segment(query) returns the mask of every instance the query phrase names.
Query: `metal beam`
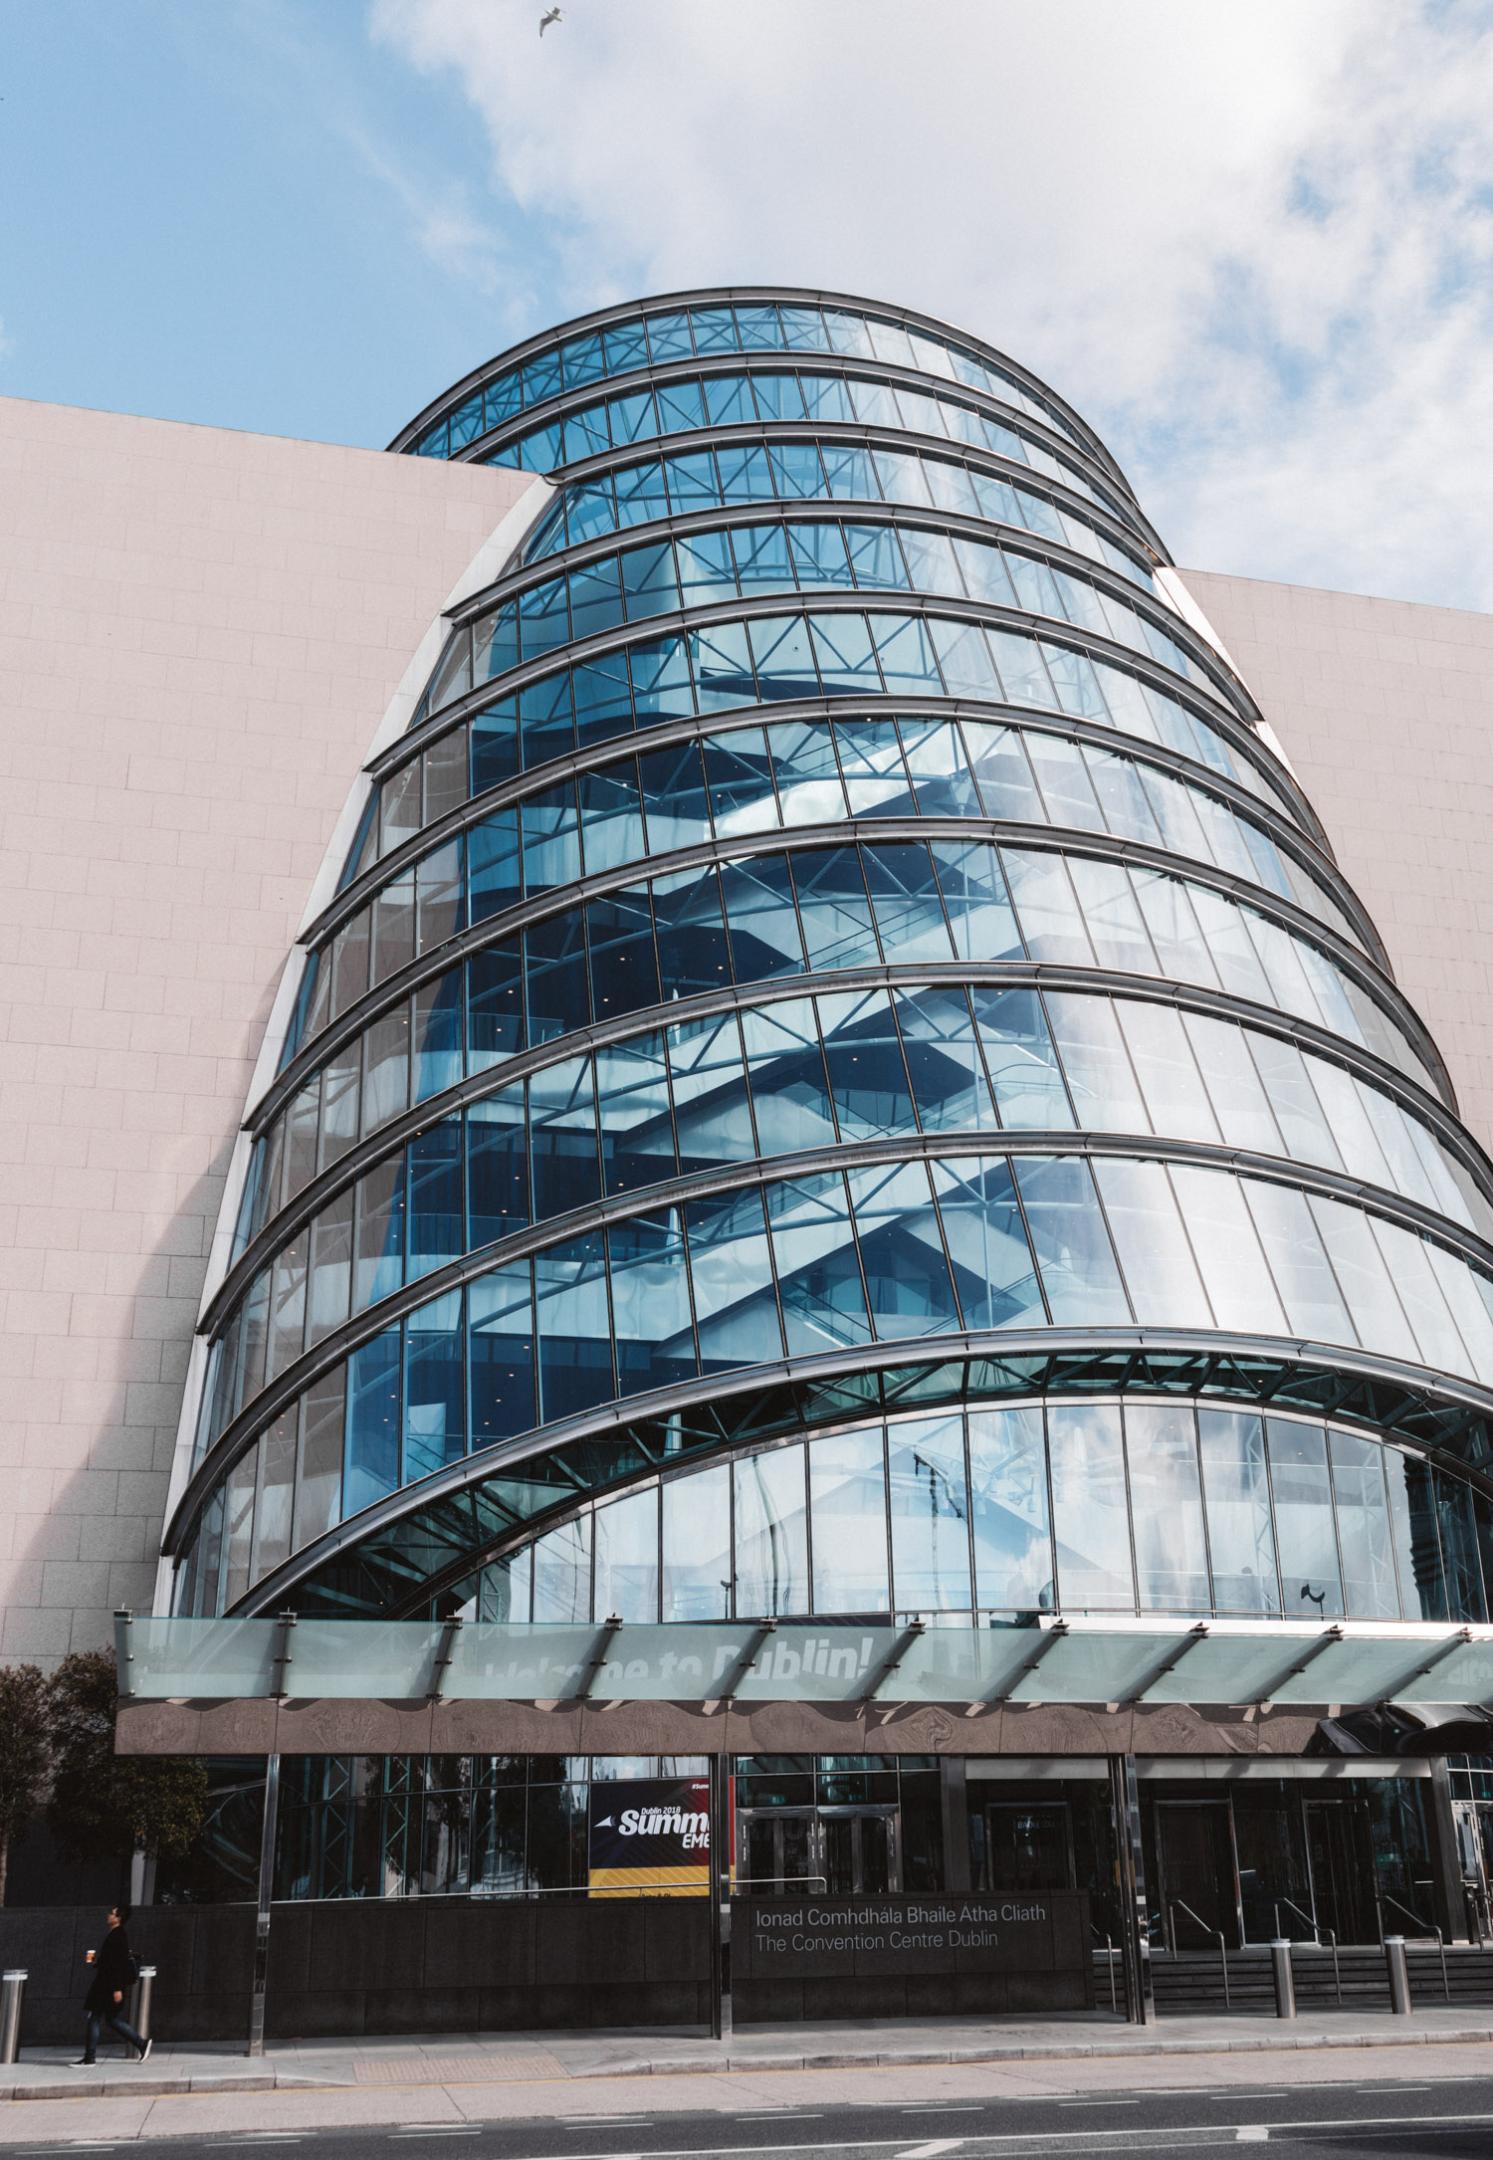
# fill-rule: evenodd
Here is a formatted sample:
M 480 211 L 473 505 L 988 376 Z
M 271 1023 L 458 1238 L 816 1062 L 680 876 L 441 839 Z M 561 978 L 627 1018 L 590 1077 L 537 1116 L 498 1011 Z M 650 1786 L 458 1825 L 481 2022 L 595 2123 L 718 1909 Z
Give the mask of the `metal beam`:
M 775 1618 L 767 1618 L 757 1625 L 730 1666 L 717 1693 L 707 1699 L 721 1709 L 730 1708 L 741 1684 L 752 1668 L 766 1641 L 775 1633 L 778 1623 Z
M 1127 2018 L 1132 2024 L 1149 2025 L 1155 2020 L 1149 1937 L 1149 1911 L 1135 1755 L 1126 1753 L 1109 1756 L 1112 1829 L 1115 1843 L 1121 1943 L 1125 1975 Z
M 284 1700 L 290 1694 L 287 1683 L 293 1659 L 292 1638 L 297 1616 L 289 1611 L 279 1616 L 279 1630 L 274 1659 L 271 1693 L 274 1698 Z
M 602 1623 L 580 1672 L 579 1682 L 574 1695 L 567 1700 L 582 1702 L 589 1700 L 594 1683 L 604 1665 L 611 1643 L 624 1623 L 619 1616 L 611 1615 Z
M 1207 1638 L 1210 1631 L 1207 1623 L 1199 1621 L 1186 1636 L 1172 1646 L 1148 1671 L 1144 1677 L 1130 1692 L 1117 1703 L 1116 1707 L 1128 1707 L 1143 1700 L 1151 1687 L 1181 1664 L 1185 1658 Z
M 453 1660 L 456 1640 L 463 1623 L 461 1615 L 457 1613 L 450 1616 L 444 1625 L 434 1657 L 428 1694 L 430 1700 L 438 1701 L 444 1698 L 449 1671 Z
M 133 1693 L 132 1611 L 128 1609 L 118 1609 L 114 1614 L 117 1691 L 119 1698 L 129 1698 Z
M 1068 1622 L 1057 1619 L 1050 1628 L 1037 1630 L 1035 1641 L 1014 1672 L 1010 1674 L 999 1684 L 1000 1692 L 993 1692 L 983 1699 L 987 1706 L 1008 1703 L 1012 1698 L 1011 1691 L 1017 1683 L 1040 1665 L 1043 1660 L 1068 1632 Z
M 915 1620 L 905 1627 L 887 1654 L 866 1684 L 861 1699 L 862 1705 L 868 1705 L 876 1698 L 880 1689 L 895 1673 L 914 1644 L 925 1631 L 926 1623 L 921 1620 Z
M 1259 1711 L 1271 1707 L 1279 1689 L 1306 1669 L 1332 1645 L 1344 1639 L 1342 1626 L 1333 1625 L 1316 1637 L 1303 1652 L 1298 1653 L 1290 1664 L 1273 1677 L 1268 1688 L 1261 1693 L 1252 1707 Z

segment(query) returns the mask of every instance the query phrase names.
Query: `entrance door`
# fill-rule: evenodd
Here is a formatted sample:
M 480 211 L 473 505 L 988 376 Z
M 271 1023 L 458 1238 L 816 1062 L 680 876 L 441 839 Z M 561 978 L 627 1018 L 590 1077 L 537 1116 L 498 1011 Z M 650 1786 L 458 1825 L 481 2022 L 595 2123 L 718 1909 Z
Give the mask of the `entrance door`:
M 1024 1893 L 1063 1890 L 1075 1887 L 1069 1805 L 1064 1801 L 1001 1801 L 988 1804 L 985 1810 L 990 1890 L 998 1892 Z
M 1349 1798 L 1338 1800 L 1307 1800 L 1303 1805 L 1316 1920 L 1321 1928 L 1334 1930 L 1339 1943 L 1366 1943 L 1376 1940 L 1372 1890 L 1373 1878 L 1372 1854 L 1360 1804 Z
M 1158 1802 L 1156 1806 L 1156 1838 L 1164 1938 L 1173 1950 L 1188 1951 L 1213 1947 L 1216 1935 L 1221 1932 L 1228 1948 L 1240 1946 L 1237 1880 L 1228 1802 L 1199 1802 Z
M 764 1897 L 820 1887 L 815 1879 L 822 1873 L 817 1857 L 813 1810 L 764 1810 L 742 1809 L 737 1811 L 737 1886 L 747 1895 Z
M 822 1867 L 829 1895 L 875 1895 L 901 1889 L 896 1808 L 822 1808 L 819 1820 Z

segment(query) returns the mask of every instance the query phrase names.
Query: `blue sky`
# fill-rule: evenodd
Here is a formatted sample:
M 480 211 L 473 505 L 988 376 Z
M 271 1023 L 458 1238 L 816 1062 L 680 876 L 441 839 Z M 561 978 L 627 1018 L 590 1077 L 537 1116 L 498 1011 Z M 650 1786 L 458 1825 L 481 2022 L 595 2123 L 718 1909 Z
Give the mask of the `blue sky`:
M 596 303 L 688 283 L 779 278 L 900 298 L 968 326 L 1045 373 L 1106 434 L 1182 562 L 1493 609 L 1493 0 L 1049 0 L 1036 10 L 1021 0 L 567 0 L 565 23 L 539 40 L 540 0 L 14 0 L 0 15 L 0 392 L 376 446 L 447 382 L 515 338 Z

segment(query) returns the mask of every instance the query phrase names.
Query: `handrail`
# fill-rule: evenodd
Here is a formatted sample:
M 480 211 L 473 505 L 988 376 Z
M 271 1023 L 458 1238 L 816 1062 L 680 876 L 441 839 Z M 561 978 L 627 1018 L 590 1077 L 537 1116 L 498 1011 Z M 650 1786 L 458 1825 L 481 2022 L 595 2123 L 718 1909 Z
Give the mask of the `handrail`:
M 1168 1909 L 1169 1917 L 1180 1909 L 1206 1935 L 1212 1936 L 1217 1942 L 1220 1956 L 1225 2009 L 1231 2008 L 1231 2001 L 1226 1939 L 1224 1932 L 1220 1929 L 1211 1929 L 1192 1908 L 1180 1899 L 1169 1900 Z M 1175 1921 L 1171 1918 L 1172 1949 L 1176 1953 Z
M 1388 1903 L 1412 1920 L 1424 1935 L 1431 1937 L 1436 1943 L 1442 1976 L 1444 1997 L 1449 2003 L 1451 1999 L 1445 1942 L 1442 1930 L 1439 1925 L 1428 1926 L 1417 1914 L 1402 1901 L 1388 1893 L 1383 1893 L 1378 1902 L 1381 1908 L 1381 1941 L 1384 1934 L 1382 1923 L 1382 1905 Z
M 1321 1936 L 1326 1935 L 1333 1963 L 1336 2000 L 1340 2008 L 1343 2000 L 1338 1937 L 1336 1931 L 1316 1919 L 1287 1896 L 1275 1901 L 1276 1926 L 1277 1936 L 1281 1934 L 1280 1917 L 1281 1907 L 1285 1906 L 1310 1925 L 1320 1947 Z
M 732 1878 L 732 1889 L 769 1883 L 781 1885 L 796 1884 L 815 1887 L 824 1892 L 828 1891 L 827 1877 L 820 1875 L 788 1876 L 768 1875 L 759 1877 L 736 1876 Z
M 1118 2014 L 1118 2004 L 1114 1962 L 1115 1954 L 1112 1936 L 1100 1930 L 1091 1920 L 1090 1925 L 1091 1933 L 1104 1944 L 1107 1960 L 1112 2013 Z

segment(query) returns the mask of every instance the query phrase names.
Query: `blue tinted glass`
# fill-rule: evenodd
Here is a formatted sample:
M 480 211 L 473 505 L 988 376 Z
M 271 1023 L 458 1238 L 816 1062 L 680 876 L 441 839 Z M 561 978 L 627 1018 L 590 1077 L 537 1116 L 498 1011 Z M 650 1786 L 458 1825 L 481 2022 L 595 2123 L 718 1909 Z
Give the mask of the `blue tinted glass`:
M 852 581 L 844 534 L 838 524 L 827 522 L 793 524 L 786 529 L 792 548 L 794 571 L 803 586 L 824 585 L 847 587 Z
M 927 845 L 908 843 L 880 843 L 863 851 L 866 875 L 880 936 L 889 956 L 901 961 L 916 959 L 947 960 L 950 956 L 950 938 Z
M 824 481 L 817 448 L 811 443 L 774 444 L 769 450 L 774 485 L 767 491 L 789 499 L 819 497 L 824 491 Z
M 590 565 L 577 567 L 570 574 L 570 590 L 573 636 L 577 639 L 599 634 L 616 626 L 623 620 L 623 609 L 618 580 L 618 565 L 615 558 L 606 557 Z
M 750 627 L 761 697 L 765 701 L 816 697 L 821 687 L 804 616 L 797 615 L 779 618 L 767 617 L 754 620 Z
M 516 706 L 511 699 L 477 712 L 470 721 L 470 790 L 474 797 L 512 778 L 518 770 L 518 734 Z
M 860 854 L 853 846 L 811 851 L 796 858 L 794 871 L 809 967 L 815 972 L 860 965 L 877 965 L 882 956 L 867 895 Z
M 599 1232 L 541 1252 L 535 1259 L 535 1315 L 540 1367 L 540 1417 L 546 1422 L 576 1414 L 612 1397 L 614 1393 L 608 1300 L 602 1237 Z
M 693 662 L 700 711 L 723 710 L 753 703 L 756 691 L 745 624 L 725 623 L 689 633 L 688 644 Z
M 467 966 L 467 1034 L 469 1070 L 476 1072 L 487 1068 L 524 1047 L 524 1007 L 519 945 L 516 940 L 486 947 L 473 954 Z
M 669 638 L 632 646 L 629 654 L 633 698 L 639 726 L 655 719 L 692 715 L 696 708 L 687 648 L 683 638 Z
M 631 620 L 678 609 L 680 600 L 672 547 L 667 541 L 625 551 L 621 557 L 622 582 L 627 614 Z
M 599 378 L 607 371 L 600 333 L 593 333 L 569 341 L 559 348 L 559 359 L 566 389 L 574 389 Z
M 764 1154 L 786 1153 L 818 1147 L 833 1147 L 837 1137 L 826 1080 L 823 1055 L 811 999 L 789 999 L 744 1012 L 742 1021 L 759 1149 Z
M 589 935 L 593 1011 L 598 1020 L 617 1017 L 658 1003 L 660 992 L 648 889 L 640 885 L 591 902 L 585 910 Z
M 706 423 L 702 387 L 697 381 L 659 382 L 655 392 L 657 403 L 660 434 L 669 434 L 702 428 Z
M 771 499 L 777 491 L 765 448 L 758 446 L 723 445 L 716 454 L 722 500 L 729 503 Z
M 677 1167 L 662 1033 L 653 1033 L 596 1052 L 596 1083 L 605 1190 L 608 1196 L 637 1190 L 674 1176 Z
M 681 1216 L 675 1210 L 615 1224 L 608 1232 L 619 1393 L 626 1396 L 694 1377 L 697 1370 Z
M 500 811 L 470 829 L 466 837 L 470 918 L 474 922 L 481 921 L 515 904 L 520 896 L 518 813 L 512 809 Z
M 400 1331 L 396 1326 L 355 1349 L 349 1357 L 345 1468 L 343 1485 L 345 1514 L 353 1515 L 395 1489 L 399 1483 L 401 1414 L 400 1393 Z
M 790 1356 L 867 1342 L 871 1331 L 842 1179 L 834 1173 L 770 1186 L 766 1195 L 773 1248 Z
M 723 1193 L 692 1202 L 685 1211 L 702 1372 L 709 1373 L 781 1358 L 784 1342 L 773 1288 L 762 1195 L 751 1189 L 738 1193 Z M 743 1609 L 761 1609 L 754 1600 Z
M 471 1443 L 476 1450 L 530 1429 L 535 1421 L 533 1317 L 528 1260 L 486 1274 L 467 1287 L 471 1402 Z
M 847 1170 L 847 1183 L 856 1224 L 874 1332 L 881 1341 L 956 1330 L 961 1325 L 924 1163 L 871 1165 Z
M 606 366 L 609 373 L 618 374 L 648 365 L 648 349 L 643 320 L 633 319 L 626 322 L 608 325 L 604 333 Z
M 591 1017 L 587 979 L 583 914 L 573 909 L 535 924 L 525 934 L 525 985 L 528 1009 L 528 1040 L 535 1044 L 588 1024 Z
M 789 372 L 765 371 L 754 374 L 752 381 L 760 417 L 766 421 L 786 420 L 792 422 L 802 421 L 805 416 L 805 407 L 796 376 Z
M 461 1292 L 457 1290 L 420 1308 L 406 1321 L 405 1408 L 403 1483 L 408 1483 L 441 1469 L 466 1454 L 465 1358 Z
M 652 360 L 658 364 L 694 356 L 688 315 L 682 312 L 651 315 L 645 319 Z
M 527 1140 L 523 1083 L 517 1083 L 471 1105 L 467 1113 L 467 1147 L 469 1194 L 469 1238 L 474 1249 L 506 1236 L 532 1221 L 529 1193 Z
M 994 1129 L 997 1121 L 965 990 L 927 988 L 896 991 L 892 994 L 921 1125 L 926 1132 Z
M 738 346 L 736 326 L 730 307 L 696 308 L 690 311 L 696 350 L 701 355 L 724 351 L 735 351 Z
M 408 1277 L 414 1279 L 460 1256 L 464 1248 L 466 1231 L 463 1151 L 461 1121 L 454 1117 L 414 1137 L 408 1144 Z
M 866 618 L 856 612 L 812 615 L 810 625 L 823 688 L 827 695 L 878 694 L 881 688 L 881 677 L 877 667 Z
M 777 854 L 720 866 L 735 979 L 743 983 L 803 970 L 804 959 L 786 858 Z
M 626 652 L 618 650 L 575 669 L 571 679 L 574 694 L 577 738 L 582 746 L 630 732 L 632 715 Z
M 1008 1161 L 999 1157 L 947 1158 L 934 1166 L 934 1183 L 966 1329 L 970 1330 L 1045 1324 L 1046 1314 Z
M 534 1220 L 541 1220 L 592 1204 L 600 1197 L 600 1173 L 591 1061 L 583 1056 L 539 1069 L 529 1080 L 529 1134 Z
M 560 672 L 526 687 L 520 694 L 519 707 L 524 764 L 528 768 L 569 752 L 574 746 L 574 729 L 571 713 L 570 678 L 567 672 Z
M 766 591 L 792 590 L 795 580 L 789 557 L 787 533 L 781 524 L 737 528 L 732 539 L 741 590 L 749 596 Z
M 662 991 L 666 998 L 684 997 L 721 987 L 731 981 L 730 957 L 722 915 L 719 879 L 714 864 L 654 879 L 653 890 Z
M 708 378 L 704 386 L 709 417 L 712 425 L 720 427 L 749 424 L 755 419 L 755 412 L 746 376 L 718 376 Z

